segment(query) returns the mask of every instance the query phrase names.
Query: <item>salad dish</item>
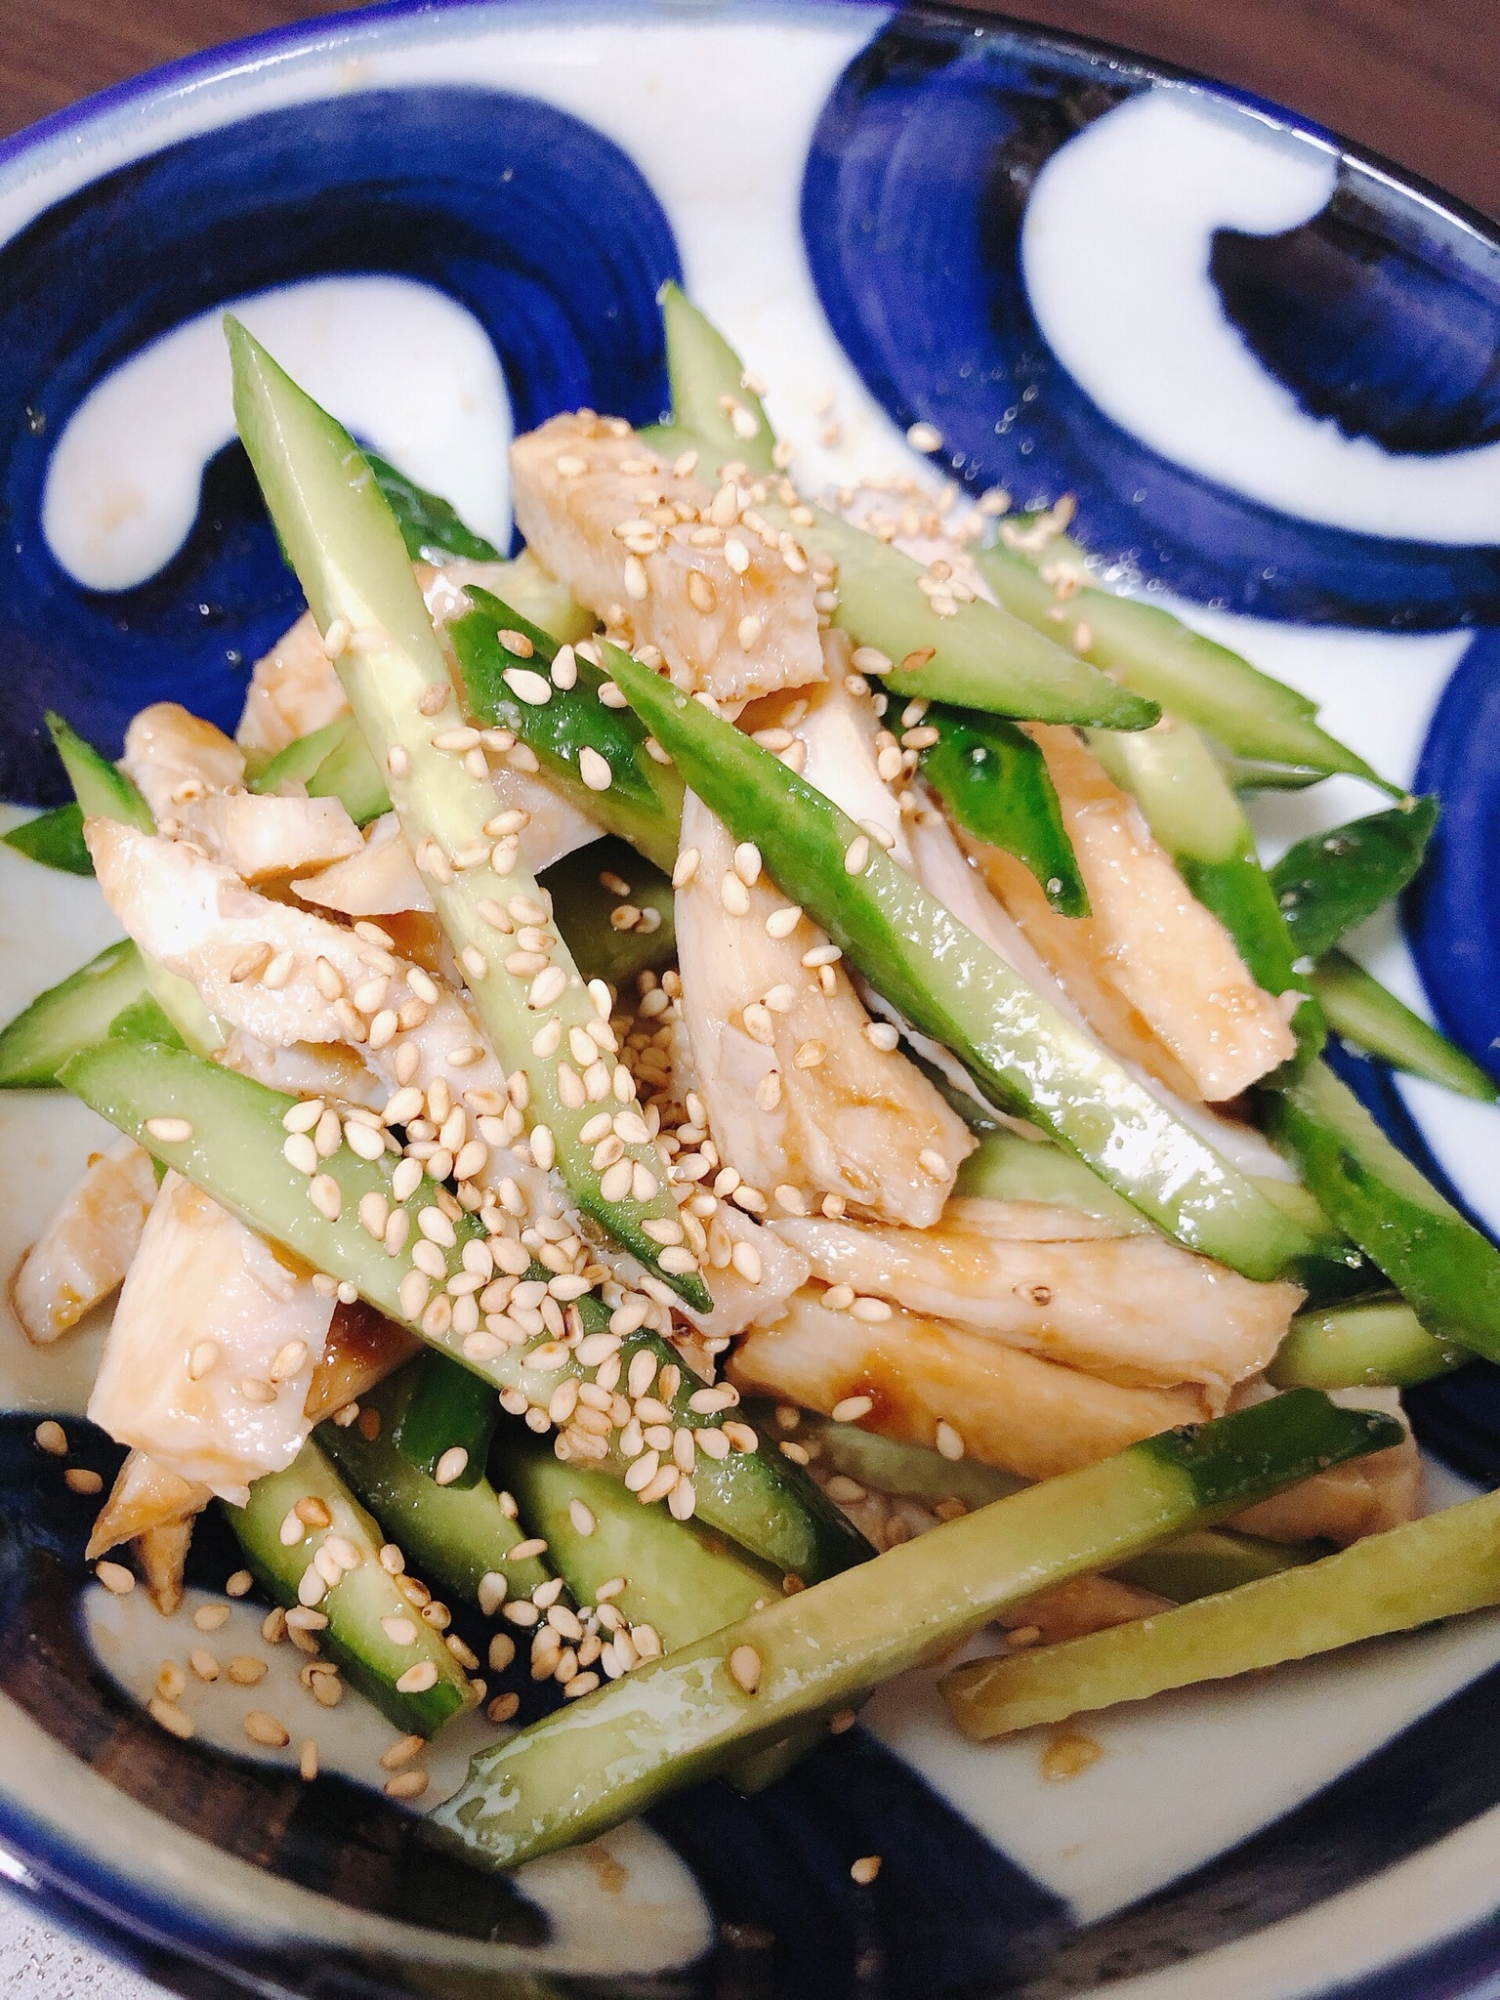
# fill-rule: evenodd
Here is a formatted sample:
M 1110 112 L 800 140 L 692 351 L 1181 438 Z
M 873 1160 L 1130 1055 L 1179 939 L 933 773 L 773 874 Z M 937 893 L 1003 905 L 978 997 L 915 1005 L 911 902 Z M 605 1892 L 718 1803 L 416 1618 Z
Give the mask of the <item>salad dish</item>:
M 1254 1835 L 1371 1753 L 1482 1697 L 1500 1601 L 1500 1522 L 1463 1386 L 1500 1358 L 1500 1249 L 1402 1108 L 1486 1118 L 1498 1097 L 1488 1069 L 1371 968 L 1368 944 L 1444 837 L 1448 801 L 1284 679 L 1122 576 L 1111 509 L 985 477 L 962 394 L 911 414 L 902 450 L 828 468 L 775 427 L 774 357 L 668 275 L 611 363 L 623 383 L 633 342 L 664 357 L 665 403 L 514 402 L 507 544 L 470 469 L 453 482 L 330 413 L 328 355 L 308 372 L 253 304 L 203 318 L 230 384 L 236 442 L 279 551 L 233 705 L 150 686 L 109 741 L 91 692 L 43 716 L 69 794 L 5 831 L 6 867 L 92 902 L 114 941 L 41 983 L 0 1031 L 0 1087 L 55 1122 L 58 1188 L 8 1276 L 26 1397 L 5 1423 L 6 1554 L 32 1631 L 15 1684 L 24 1716 L 170 1825 L 174 1870 L 209 1838 L 295 1900 L 230 1955 L 231 1975 L 271 1992 L 645 1992 L 1077 1992 L 1170 1958 L 1143 1898 Z M 1350 1729 L 1171 1860 L 1122 1859 L 1108 1893 L 1068 1877 L 1067 1814 L 1120 1785 L 1122 1746 L 1193 1716 L 1275 1764 L 1275 1708 L 1344 1688 Z M 95 529 L 54 535 L 93 593 L 132 557 L 101 497 Z M 858 296 L 813 258 L 831 324 L 876 375 Z M 850 1928 L 797 1970 L 810 1882 Z M 860 72 L 838 115 L 879 125 L 891 60 Z M 1274 1947 L 1254 1991 L 1315 1990 Z M 1411 556 L 1410 602 L 1440 599 L 1437 556 Z M 1029 295 L 1065 326 L 1059 279 L 1036 266 Z M 85 402 L 48 478 L 84 462 Z M 854 200 L 819 155 L 805 197 Z M 1472 563 L 1447 577 L 1471 617 L 1485 586 Z M 1065 1943 L 1094 1896 L 1100 1949 Z M 1335 535 L 1300 587 L 1331 589 Z M 1022 1853 L 993 1831 L 1008 1790 Z

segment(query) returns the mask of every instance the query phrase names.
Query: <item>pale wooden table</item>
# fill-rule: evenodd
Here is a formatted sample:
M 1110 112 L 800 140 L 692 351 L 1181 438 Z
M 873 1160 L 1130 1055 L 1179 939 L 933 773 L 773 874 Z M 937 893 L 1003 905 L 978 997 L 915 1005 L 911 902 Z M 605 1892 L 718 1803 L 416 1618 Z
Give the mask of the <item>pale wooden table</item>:
M 1428 178 L 1489 215 L 1500 218 L 1500 4 L 1495 0 L 1236 0 L 1229 7 L 1198 0 L 1016 0 L 1002 12 L 1121 44 L 1205 73 L 1285 104 Z M 145 68 L 227 39 L 336 10 L 315 0 L 0 0 L 0 135 Z M 166 2000 L 166 1995 L 32 1918 L 23 1904 L 0 1895 L 0 1990 L 13 2000 Z

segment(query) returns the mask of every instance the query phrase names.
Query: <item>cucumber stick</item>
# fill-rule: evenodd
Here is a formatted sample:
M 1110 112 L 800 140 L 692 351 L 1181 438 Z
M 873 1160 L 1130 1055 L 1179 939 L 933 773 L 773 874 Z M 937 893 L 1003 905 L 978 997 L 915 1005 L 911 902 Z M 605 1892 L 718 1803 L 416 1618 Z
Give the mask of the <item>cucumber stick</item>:
M 610 1600 L 631 1625 L 652 1625 L 669 1653 L 743 1617 L 757 1605 L 782 1595 L 782 1578 L 695 1522 L 677 1522 L 664 1508 L 640 1506 L 620 1481 L 609 1474 L 559 1462 L 544 1440 L 535 1439 L 519 1427 L 507 1426 L 497 1444 L 494 1474 L 513 1495 L 528 1531 L 546 1540 L 549 1559 L 578 1604 L 595 1604 L 600 1586 L 623 1576 L 624 1588 Z
M 1325 774 L 1345 771 L 1393 792 L 1364 761 L 1317 726 L 1316 704 L 1256 669 L 1238 655 L 1195 632 L 1165 610 L 1087 585 L 1076 591 L 1062 606 L 1034 561 L 1002 542 L 975 555 L 982 573 L 1006 610 L 1038 631 L 1054 635 L 1064 628 L 1053 614 L 1064 608 L 1069 629 L 1088 628 L 1083 657 L 1178 720 L 1197 726 L 1237 758 L 1302 768 Z
M 702 439 L 716 463 L 736 460 L 755 472 L 771 472 L 775 439 L 757 393 L 747 386 L 742 361 L 711 322 L 695 307 L 676 284 L 668 280 L 660 294 L 673 422 Z
M 545 1332 L 524 1348 L 466 1339 L 452 1329 L 449 1315 L 412 1302 L 417 1318 L 403 1302 L 400 1286 L 412 1267 L 406 1260 L 388 1256 L 357 1218 L 363 1195 L 391 1196 L 389 1160 L 366 1162 L 345 1146 L 320 1165 L 341 1195 L 339 1215 L 331 1221 L 311 1203 L 308 1180 L 285 1160 L 283 1115 L 297 1100 L 189 1053 L 114 1039 L 82 1052 L 65 1067 L 63 1085 L 251 1226 L 311 1266 L 352 1284 L 372 1306 L 502 1390 L 521 1390 L 534 1409 L 545 1410 L 567 1374 L 593 1380 L 596 1365 L 581 1363 L 572 1349 L 546 1367 L 530 1365 L 533 1351 L 553 1345 Z M 796 1468 L 764 1446 L 719 1457 L 699 1452 L 693 1477 L 698 1515 L 782 1572 L 811 1581 L 869 1556 L 869 1545 Z M 691 1399 L 703 1386 L 679 1368 L 680 1382 L 670 1404 L 672 1424 L 697 1429 L 722 1427 L 723 1415 L 691 1410 Z M 677 1361 L 658 1336 L 642 1331 L 627 1337 L 617 1351 L 624 1369 L 642 1348 L 655 1354 L 660 1369 Z M 459 1271 L 463 1245 L 484 1235 L 476 1220 L 464 1214 L 453 1226 L 455 1242 L 442 1253 L 450 1277 Z M 147 1125 L 164 1117 L 185 1119 L 193 1130 L 188 1140 L 162 1140 Z M 592 1294 L 577 1302 L 588 1333 L 607 1327 L 607 1310 Z M 435 1202 L 437 1190 L 425 1179 L 405 1204 L 413 1217 Z M 611 1445 L 617 1470 L 625 1471 L 617 1435 Z
M 1006 1607 L 1055 1583 L 1117 1563 L 1188 1527 L 1206 1525 L 1327 1465 L 1395 1443 L 1405 1433 L 1391 1418 L 1337 1408 L 1312 1392 L 1294 1392 L 1222 1420 L 1137 1444 L 1106 1461 L 1002 1499 L 807 1591 L 793 1595 L 600 1689 L 474 1759 L 465 1786 L 427 1820 L 433 1837 L 474 1863 L 496 1869 L 593 1837 L 663 1796 L 848 1705 L 873 1686 L 976 1631 Z
M 729 828 L 736 842 L 755 842 L 770 876 L 789 900 L 805 909 L 873 986 L 916 1028 L 953 1052 L 991 1102 L 1040 1125 L 1150 1219 L 1184 1243 L 1256 1279 L 1272 1277 L 1309 1246 L 1303 1231 L 1094 1043 L 1054 1011 L 828 799 L 747 736 L 688 699 L 629 656 L 611 647 L 605 665 L 687 781 Z
M 654 760 L 647 749 L 647 733 L 631 709 L 606 707 L 598 698 L 606 674 L 586 659 L 575 660 L 573 687 L 556 689 L 542 702 L 520 700 L 506 677 L 518 671 L 546 674 L 560 649 L 557 640 L 521 612 L 484 589 L 470 585 L 467 593 L 475 608 L 450 622 L 446 632 L 459 663 L 469 712 L 480 723 L 510 730 L 535 753 L 546 781 L 608 832 L 621 837 L 669 874 L 676 861 L 684 787 L 677 771 Z M 580 759 L 586 748 L 605 759 L 612 781 L 603 792 L 589 788 L 580 774 Z M 513 650 L 500 636 L 502 632 L 532 648 L 529 653 Z
M 1466 1348 L 1428 1333 L 1409 1305 L 1399 1298 L 1375 1300 L 1323 1311 L 1303 1312 L 1295 1317 L 1266 1374 L 1278 1387 L 1307 1386 L 1328 1390 L 1369 1386 L 1412 1386 L 1455 1369 L 1473 1358 Z
M 292 382 L 241 325 L 226 320 L 234 373 L 236 421 L 280 536 L 323 632 L 340 623 L 349 636 L 336 665 L 364 740 L 387 775 L 393 803 L 455 953 L 464 966 L 475 1008 L 506 1071 L 525 1073 L 531 1149 L 544 1165 L 555 1163 L 574 1204 L 698 1310 L 708 1311 L 710 1298 L 689 1252 L 664 1250 L 642 1226 L 676 1219 L 676 1206 L 650 1145 L 627 1148 L 656 1190 L 646 1199 L 604 1197 L 590 1148 L 578 1136 L 612 1086 L 604 1049 L 581 1080 L 570 1058 L 569 1034 L 607 1026 L 561 939 L 520 957 L 547 960 L 541 971 L 508 972 L 518 921 L 537 939 L 552 936 L 526 915 L 513 920 L 506 909 L 543 908 L 516 842 L 485 833 L 498 808 L 493 784 L 465 762 L 473 744 L 396 524 L 362 455 L 347 434 Z
M 922 754 L 922 770 L 956 822 L 970 834 L 1019 858 L 1042 885 L 1051 908 L 1069 917 L 1089 916 L 1089 898 L 1063 821 L 1060 804 L 1041 749 L 1019 727 L 1003 719 L 934 704 L 923 720 L 938 731 L 938 741 Z
M 1500 1603 L 1500 1494 L 1490 1494 L 1357 1542 L 1339 1553 L 1151 1617 L 1039 1650 L 961 1666 L 940 1683 L 951 1713 L 964 1733 L 978 1741 L 1195 1683 L 1262 1669 Z
M 500 1496 L 483 1471 L 470 1485 L 439 1485 L 404 1457 L 394 1437 L 408 1408 L 418 1373 L 437 1356 L 425 1355 L 361 1397 L 361 1409 L 374 1409 L 382 1419 L 377 1437 L 368 1440 L 355 1425 L 343 1429 L 329 1422 L 318 1429 L 318 1440 L 354 1492 L 418 1571 L 468 1603 L 478 1603 L 482 1579 L 497 1574 L 505 1578 L 509 1596 L 528 1596 L 554 1573 L 541 1557 L 512 1558 L 511 1551 L 531 1534 L 504 1510 Z
M 1489 1103 L 1496 1102 L 1497 1088 L 1489 1076 L 1441 1033 L 1407 1007 L 1352 958 L 1334 948 L 1315 967 L 1311 981 L 1330 1029 L 1354 1046 L 1400 1070 L 1435 1083 L 1462 1096 Z
M 792 1437 L 816 1451 L 819 1465 L 875 1489 L 930 1505 L 958 1499 L 971 1511 L 1023 1489 L 1028 1482 L 969 1458 L 951 1462 L 930 1448 L 889 1439 L 852 1424 L 835 1423 L 831 1418 L 804 1412 Z M 1112 1569 L 1110 1575 L 1181 1603 L 1325 1554 L 1326 1544 L 1286 1545 L 1220 1528 L 1201 1528 L 1164 1542 Z M 755 1417 L 769 1428 L 772 1413 L 755 1410 Z
M 575 851 L 545 870 L 538 880 L 552 898 L 557 923 L 584 977 L 604 979 L 618 993 L 632 990 L 641 971 L 662 969 L 676 960 L 675 897 L 669 876 L 622 841 L 608 836 Z M 615 913 L 624 903 L 640 911 L 643 917 L 627 929 L 616 924 Z
M 1432 797 L 1409 796 L 1398 806 L 1308 837 L 1287 849 L 1270 873 L 1294 948 L 1318 959 L 1348 931 L 1400 892 L 1418 871 L 1437 818 L 1437 800 Z
M 225 1505 L 224 1512 L 258 1580 L 276 1600 L 289 1608 L 313 1593 L 298 1590 L 323 1545 L 340 1537 L 359 1558 L 357 1566 L 317 1592 L 313 1608 L 329 1620 L 318 1641 L 339 1664 L 350 1684 L 371 1699 L 398 1728 L 430 1736 L 473 1699 L 465 1676 L 437 1630 L 423 1621 L 378 1558 L 385 1537 L 376 1521 L 355 1500 L 324 1453 L 310 1440 L 290 1467 L 255 1481 L 244 1509 Z M 321 1499 L 331 1520 L 327 1528 L 310 1528 L 291 1546 L 283 1542 L 280 1530 L 299 1500 Z M 396 1639 L 386 1630 L 385 1620 L 399 1621 Z M 398 1683 L 409 1676 L 417 1685 L 403 1689 Z
M 1293 944 L 1275 891 L 1258 858 L 1253 834 L 1233 790 L 1202 736 L 1190 725 L 1167 720 L 1152 731 L 1138 733 L 1090 732 L 1090 745 L 1111 777 L 1135 798 L 1153 834 L 1170 855 L 1191 893 L 1222 922 L 1256 983 L 1270 995 L 1303 994 L 1292 1021 L 1302 1060 L 1318 1053 L 1325 1038 L 1324 1024 L 1306 974 L 1295 969 L 1300 947 Z
M 1260 1097 L 1269 1138 L 1295 1165 L 1328 1216 L 1398 1288 L 1429 1333 L 1500 1361 L 1500 1252 L 1453 1208 L 1386 1136 L 1351 1091 L 1322 1062 L 1314 1062 L 1295 1082 Z
M 434 1478 L 443 1459 L 462 1451 L 463 1464 L 450 1457 L 444 1487 L 461 1488 L 474 1485 L 483 1477 L 500 1410 L 494 1388 L 468 1369 L 442 1355 L 430 1352 L 414 1366 L 402 1409 L 394 1424 L 394 1441 L 402 1457 L 425 1477 Z
M 38 997 L 0 1032 L 0 1088 L 45 1088 L 55 1086 L 58 1069 L 78 1050 L 102 1039 L 117 1016 L 149 993 L 146 969 L 137 947 L 129 938 L 109 947 L 76 972 Z
M 3 842 L 27 858 L 60 871 L 85 876 L 93 874 L 93 866 L 82 832 L 83 812 L 75 800 L 20 823 L 2 836 Z

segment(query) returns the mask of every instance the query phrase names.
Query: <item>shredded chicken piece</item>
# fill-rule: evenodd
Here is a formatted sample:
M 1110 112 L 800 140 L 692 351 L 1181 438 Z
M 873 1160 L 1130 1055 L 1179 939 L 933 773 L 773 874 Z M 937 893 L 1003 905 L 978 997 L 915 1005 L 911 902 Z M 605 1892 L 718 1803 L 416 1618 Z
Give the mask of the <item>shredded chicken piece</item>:
M 395 811 L 380 816 L 368 827 L 359 850 L 348 859 L 337 861 L 316 875 L 292 882 L 292 892 L 304 901 L 354 917 L 376 917 L 404 912 L 432 913 L 436 907 L 401 830 Z
M 85 1553 L 91 1563 L 119 1544 L 190 1519 L 207 1505 L 212 1495 L 207 1485 L 183 1477 L 142 1450 L 132 1450 L 127 1456 L 93 1528 Z
M 217 795 L 174 809 L 182 834 L 199 844 L 211 858 L 223 862 L 248 883 L 342 862 L 363 852 L 363 836 L 338 798 L 300 798 L 238 792 Z
M 275 754 L 300 737 L 324 727 L 349 712 L 347 700 L 311 612 L 303 613 L 269 652 L 256 662 L 235 737 L 243 751 Z
M 9 1284 L 12 1306 L 27 1337 L 38 1346 L 55 1342 L 120 1285 L 137 1250 L 149 1211 L 156 1196 L 156 1181 L 150 1156 L 132 1140 L 123 1140 L 104 1153 L 91 1156 L 83 1174 L 18 1265 Z
M 313 1372 L 303 1412 L 309 1425 L 315 1425 L 360 1398 L 421 1350 L 421 1340 L 361 1300 L 336 1306 L 322 1356 Z
M 308 1433 L 304 1407 L 313 1369 L 322 1354 L 334 1300 L 315 1289 L 308 1274 L 176 1173 L 167 1174 L 123 1288 L 89 1404 L 89 1417 L 117 1441 L 147 1454 L 184 1480 L 205 1485 L 221 1498 L 243 1506 L 251 1480 L 292 1463 Z
M 1295 1053 L 1295 1041 L 1280 1002 L 1257 986 L 1222 923 L 1191 895 L 1166 852 L 1156 843 L 1134 801 L 1116 786 L 1070 728 L 1032 724 L 1030 732 L 1043 750 L 1091 905 L 1088 919 L 1057 917 L 1028 869 L 1000 850 L 984 849 L 980 862 L 987 878 L 1101 1035 L 1108 1038 L 1120 1000 L 1133 1009 L 1192 1079 L 1195 1095 L 1214 1103 L 1234 1097 Z M 1118 996 L 1114 1008 L 1101 988 Z
M 767 933 L 767 921 L 787 905 L 764 878 L 747 887 L 734 871 L 735 848 L 723 826 L 694 795 L 686 795 L 681 846 L 699 851 L 697 871 L 675 899 L 683 1014 L 712 1130 L 723 1161 L 764 1192 L 784 1183 L 821 1195 L 834 1195 L 917 1229 L 936 1221 L 951 1190 L 958 1165 L 974 1145 L 968 1130 L 920 1073 L 897 1050 L 878 1048 L 869 1039 L 870 1020 L 840 965 L 807 968 L 803 954 L 828 942 L 804 920 L 780 939 Z M 744 911 L 738 915 L 725 905 L 725 891 Z
M 1029 1479 L 1042 1479 L 1095 1462 L 1128 1444 L 1207 1415 L 1205 1400 L 1196 1390 L 1127 1388 L 1032 1355 L 984 1335 L 892 1307 L 887 1318 L 872 1321 L 828 1308 L 811 1290 L 800 1292 L 774 1327 L 753 1329 L 729 1359 L 728 1376 L 738 1387 L 830 1414 L 849 1397 L 870 1397 L 871 1407 L 859 1420 L 866 1428 L 905 1441 L 932 1446 L 940 1421 L 956 1432 L 971 1457 Z
M 715 530 L 708 517 L 715 493 L 695 477 L 679 477 L 645 442 L 620 421 L 580 413 L 554 417 L 510 447 L 516 521 L 542 565 L 628 642 L 653 644 L 663 657 L 675 685 L 731 705 L 771 692 L 821 681 L 824 675 L 810 570 L 790 568 L 774 534 L 738 520 L 738 502 L 725 530 Z
M 182 1603 L 186 1559 L 193 1533 L 195 1516 L 181 1521 L 150 1528 L 136 1538 L 135 1545 L 147 1591 L 157 1611 L 164 1617 L 173 1617 Z
M 924 1316 L 948 1320 L 1125 1386 L 1169 1388 L 1188 1382 L 1201 1385 L 1212 1411 L 1222 1410 L 1234 1385 L 1262 1372 L 1273 1357 L 1304 1294 L 1290 1283 L 1255 1283 L 1155 1235 L 1059 1243 L 990 1236 L 974 1226 L 981 1205 L 970 1205 L 961 1222 L 947 1217 L 927 1231 L 882 1228 L 815 1217 L 780 1219 L 772 1228 L 807 1256 L 814 1276 L 830 1285 L 847 1284 L 858 1294 L 885 1298 Z
M 156 820 L 179 818 L 184 806 L 244 784 L 245 761 L 242 751 L 223 733 L 176 703 L 159 701 L 137 712 L 127 730 L 121 768 L 141 793 Z
M 946 1207 L 939 1227 L 999 1240 L 1014 1239 L 1034 1243 L 1059 1243 L 1094 1239 L 1113 1239 L 1153 1234 L 1151 1223 L 1131 1210 L 1104 1218 L 1074 1207 L 1029 1200 L 1001 1200 L 975 1196 L 955 1196 Z

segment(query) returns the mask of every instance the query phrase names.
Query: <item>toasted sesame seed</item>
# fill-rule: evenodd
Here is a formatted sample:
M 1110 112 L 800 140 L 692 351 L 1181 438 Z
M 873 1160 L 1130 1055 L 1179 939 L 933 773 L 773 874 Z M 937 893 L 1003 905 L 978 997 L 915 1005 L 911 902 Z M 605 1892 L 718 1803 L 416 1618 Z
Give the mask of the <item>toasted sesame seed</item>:
M 579 773 L 585 785 L 592 791 L 603 792 L 610 788 L 613 776 L 611 766 L 601 754 L 589 746 L 585 746 L 579 752 L 578 763 Z
M 950 1461 L 960 1461 L 965 1456 L 965 1444 L 961 1435 L 947 1421 L 939 1420 L 936 1429 L 936 1447 L 941 1456 Z
M 748 889 L 738 874 L 727 871 L 720 880 L 720 901 L 725 910 L 737 917 L 748 914 L 750 903 Z
M 745 1693 L 753 1695 L 759 1687 L 762 1671 L 761 1657 L 752 1645 L 743 1644 L 734 1648 L 729 1655 L 727 1663 L 731 1676 Z
M 309 1198 L 313 1206 L 326 1220 L 333 1222 L 339 1219 L 342 1202 L 342 1193 L 338 1183 L 331 1175 L 323 1173 L 315 1176 L 309 1183 Z
M 857 1859 L 850 1868 L 851 1879 L 861 1886 L 867 1886 L 873 1883 L 880 1872 L 882 1858 L 876 1854 Z M 937 445 L 932 445 L 926 449 L 936 449 Z
M 794 1066 L 800 1070 L 806 1070 L 820 1066 L 826 1058 L 827 1052 L 825 1043 L 811 1038 L 801 1043 L 794 1052 Z
M 102 1586 L 112 1595 L 123 1596 L 130 1594 L 135 1587 L 136 1579 L 132 1571 L 121 1564 L 105 1560 L 96 1564 L 95 1575 Z
M 181 1117 L 159 1116 L 146 1119 L 143 1128 L 152 1137 L 163 1143 L 184 1143 L 193 1137 L 193 1127 L 190 1121 Z
M 405 1670 L 397 1679 L 395 1685 L 398 1692 L 409 1694 L 427 1692 L 437 1683 L 438 1669 L 432 1661 L 422 1661 Z
M 528 997 L 528 1007 L 533 1010 L 539 1010 L 553 1005 L 561 998 L 567 987 L 567 974 L 561 966 L 552 965 L 537 974 L 531 985 Z
M 879 1051 L 888 1053 L 895 1049 L 899 1040 L 899 1033 L 891 1023 L 879 1021 L 871 1021 L 866 1024 L 864 1031 L 867 1040 Z
M 842 1398 L 835 1403 L 830 1413 L 833 1420 L 840 1423 L 857 1423 L 874 1409 L 874 1399 L 868 1395 L 856 1394 Z
M 741 651 L 752 652 L 760 637 L 762 626 L 761 618 L 753 614 L 747 614 L 738 621 L 736 632 L 737 638 Z
M 59 1456 L 67 1455 L 68 1447 L 67 1436 L 62 1426 L 54 1420 L 48 1419 L 38 1424 L 34 1433 L 34 1439 L 39 1448 L 50 1455 Z
M 84 1468 L 69 1468 L 64 1475 L 64 1481 L 70 1490 L 80 1495 L 87 1496 L 97 1495 L 102 1489 L 103 1481 L 100 1473 Z
M 842 956 L 841 948 L 831 942 L 811 948 L 801 955 L 800 963 L 805 969 L 816 970 L 838 963 Z
M 852 1316 L 858 1320 L 868 1323 L 880 1323 L 892 1318 L 892 1307 L 885 1300 L 874 1297 L 862 1296 L 855 1298 L 849 1309 Z
M 924 1149 L 918 1153 L 918 1165 L 930 1176 L 935 1179 L 946 1179 L 950 1172 L 949 1164 L 942 1154 L 932 1149 Z
M 155 1695 L 147 1701 L 147 1709 L 153 1720 L 168 1733 L 182 1740 L 189 1740 L 194 1735 L 194 1725 L 190 1717 L 174 1701 Z
M 290 1742 L 290 1734 L 277 1719 L 263 1711 L 251 1710 L 246 1714 L 243 1724 L 245 1735 L 254 1743 L 267 1747 L 282 1748 Z
M 850 843 L 844 854 L 844 871 L 853 877 L 862 874 L 868 863 L 870 852 L 870 840 L 866 835 L 860 834 Z

